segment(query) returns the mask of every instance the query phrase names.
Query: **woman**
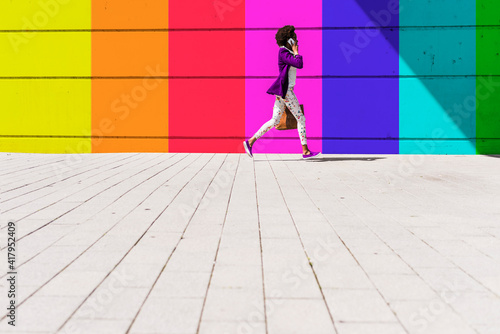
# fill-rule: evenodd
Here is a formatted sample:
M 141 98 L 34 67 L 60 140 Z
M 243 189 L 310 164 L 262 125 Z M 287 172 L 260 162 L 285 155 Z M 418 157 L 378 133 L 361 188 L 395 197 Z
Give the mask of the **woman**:
M 308 159 L 319 156 L 320 152 L 313 152 L 309 150 L 307 143 L 305 121 L 305 117 L 300 108 L 300 105 L 294 92 L 294 88 L 296 79 L 296 72 L 297 68 L 301 69 L 303 66 L 303 61 L 302 56 L 298 54 L 298 41 L 294 26 L 286 25 L 278 30 L 276 34 L 276 41 L 279 46 L 278 65 L 280 73 L 277 79 L 266 93 L 276 96 L 273 112 L 273 117 L 263 125 L 250 139 L 243 142 L 246 153 L 253 158 L 252 150 L 254 142 L 274 126 L 278 126 L 286 105 L 297 120 L 297 128 L 302 146 L 303 152 L 302 159 Z

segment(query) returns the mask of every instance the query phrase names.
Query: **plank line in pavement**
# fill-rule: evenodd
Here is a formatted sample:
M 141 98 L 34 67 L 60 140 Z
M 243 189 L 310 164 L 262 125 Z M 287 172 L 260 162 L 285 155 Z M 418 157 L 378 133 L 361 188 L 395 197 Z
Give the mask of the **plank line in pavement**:
M 93 196 L 92 200 L 102 204 L 100 208 L 94 207 L 94 210 L 88 210 L 87 221 L 82 225 L 78 226 L 79 230 L 73 231 L 73 235 L 79 236 L 82 235 L 88 235 L 92 236 L 97 231 L 105 229 L 111 224 L 121 220 L 127 213 L 127 211 L 119 212 L 124 207 L 121 203 L 126 201 L 123 196 L 134 190 L 144 182 L 144 178 L 149 176 L 142 176 L 142 172 L 147 171 L 149 167 L 144 168 L 142 170 L 134 174 L 134 170 L 122 175 L 121 180 L 113 190 L 116 192 L 114 196 L 109 196 L 109 203 L 101 200 L 98 195 Z M 31 238 L 27 241 L 23 242 L 24 247 L 22 252 L 26 252 L 26 247 L 34 246 L 35 250 L 30 258 L 24 262 L 20 262 L 19 267 L 38 255 L 42 251 L 55 244 L 65 237 L 67 234 L 61 236 L 53 231 L 54 228 L 58 229 L 65 226 L 56 226 L 49 224 L 47 229 L 42 229 L 43 233 L 30 234 Z M 172 164 L 165 166 L 161 166 L 161 162 L 155 164 L 157 170 L 170 172 L 170 168 L 178 163 L 188 157 L 188 155 L 176 155 L 171 159 L 166 159 Z M 85 243 L 78 242 L 78 238 L 66 242 L 71 245 L 74 244 L 86 246 Z M 136 164 L 143 166 L 143 161 L 132 162 L 129 168 Z M 90 227 L 90 233 L 84 231 Z M 187 159 L 188 163 L 193 159 Z M 116 215 L 113 211 L 118 212 Z
M 67 161 L 61 166 L 62 161 L 47 165 L 40 169 L 19 175 L 12 175 L 15 173 L 9 173 L 9 181 L 11 182 L 2 185 L 2 194 L 6 194 L 15 190 L 26 187 L 34 187 L 37 183 L 55 177 L 46 171 L 57 172 L 58 168 L 61 175 L 63 172 L 62 168 L 70 169 L 73 173 L 79 163 L 81 167 L 93 166 L 105 163 L 127 160 L 135 156 L 140 155 L 138 152 L 137 154 L 125 156 L 121 160 L 116 157 L 105 155 L 92 159 L 87 160 L 82 158 L 79 162 L 69 162 L 72 160 Z M 60 174 L 58 180 L 62 178 Z M 29 177 L 29 182 L 27 182 L 27 177 Z
M 21 221 L 26 218 L 35 219 L 49 220 L 48 224 L 70 212 L 74 212 L 75 209 L 79 207 L 92 198 L 97 196 L 120 183 L 112 184 L 108 187 L 104 181 L 119 178 L 120 170 L 127 170 L 143 159 L 138 159 L 132 163 L 107 166 L 109 172 L 115 172 L 114 169 L 118 168 L 117 172 L 108 177 L 104 171 L 94 173 L 93 177 L 88 177 L 82 181 L 75 182 L 68 185 L 64 190 L 50 190 L 50 193 L 31 200 L 27 200 L 25 204 L 19 205 L 28 207 L 30 211 L 27 214 L 22 211 L 16 213 L 16 210 L 7 210 L 7 217 L 11 220 Z M 88 190 L 90 197 L 85 200 L 75 203 L 65 202 L 65 200 L 73 195 L 81 193 Z M 54 210 L 58 212 L 62 209 L 57 207 L 62 207 L 63 214 L 59 216 L 54 216 Z M 69 195 L 65 189 L 72 189 Z M 31 202 L 36 200 L 36 206 Z M 70 188 L 69 186 L 75 187 L 76 184 L 76 188 Z M 23 237 L 22 235 L 19 239 L 20 241 Z M 104 189 L 99 191 L 100 187 Z M 32 230 L 26 234 L 32 233 Z M 59 208 L 55 210 L 52 208 Z
M 159 171 L 154 174 L 153 176 L 149 176 L 146 180 L 147 182 L 143 181 L 139 184 L 133 187 L 133 189 L 136 192 L 129 190 L 127 192 L 134 200 L 138 200 L 132 195 L 140 195 L 142 189 L 139 188 L 143 188 L 144 190 L 152 188 L 150 183 L 156 184 L 157 180 L 152 178 L 165 171 L 169 172 L 166 174 L 171 174 L 170 172 L 171 170 L 166 168 L 162 168 L 161 166 L 157 168 Z M 120 223 L 119 219 L 111 228 L 104 232 L 104 234 L 100 236 L 98 240 L 94 242 L 91 246 L 97 247 L 96 246 L 97 243 L 98 245 L 98 241 L 105 237 L 106 237 L 106 233 L 112 229 L 115 226 Z M 192 160 L 192 158 L 188 158 L 190 159 L 187 159 L 187 164 L 183 169 L 182 167 L 181 171 L 189 167 Z M 122 195 L 118 197 L 121 198 L 124 202 L 130 199 L 124 198 L 122 193 Z M 139 202 L 139 205 L 146 200 L 141 198 L 143 197 L 139 197 L 140 204 Z M 44 286 L 45 286 L 50 283 L 50 282 L 43 285 L 39 289 L 34 292 L 36 292 L 42 288 Z M 60 273 L 58 274 L 64 275 L 65 271 L 63 273 L 62 269 Z M 119 208 L 119 207 L 111 209 L 111 210 L 115 210 Z M 151 190 L 149 190 L 149 194 L 151 194 Z M 189 155 L 184 155 L 185 158 Z M 127 215 L 128 211 L 125 215 L 126 217 Z M 134 210 L 133 208 L 131 212 Z M 177 175 L 178 173 L 174 174 Z M 67 268 L 62 268 L 65 269 Z

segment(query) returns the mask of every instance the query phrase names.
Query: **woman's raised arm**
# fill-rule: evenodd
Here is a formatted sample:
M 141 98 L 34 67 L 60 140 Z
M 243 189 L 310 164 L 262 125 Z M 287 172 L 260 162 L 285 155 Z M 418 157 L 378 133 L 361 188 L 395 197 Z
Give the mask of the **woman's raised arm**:
M 279 55 L 281 56 L 281 60 L 286 64 L 288 64 L 299 69 L 303 68 L 303 60 L 302 55 L 296 54 L 298 55 L 292 55 L 291 53 L 287 52 L 283 52 Z

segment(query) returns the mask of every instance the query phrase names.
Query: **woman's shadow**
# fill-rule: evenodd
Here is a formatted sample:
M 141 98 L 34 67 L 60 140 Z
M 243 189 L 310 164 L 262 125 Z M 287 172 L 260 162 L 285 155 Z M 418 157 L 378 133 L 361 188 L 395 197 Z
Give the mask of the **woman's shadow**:
M 315 158 L 307 159 L 307 161 L 323 162 L 336 161 L 373 161 L 383 159 L 387 159 L 384 157 L 327 157 L 322 156 Z M 255 160 L 258 161 L 302 161 L 302 160 L 306 161 L 306 159 L 302 159 L 298 158 L 300 159 L 289 159 L 267 160 Z

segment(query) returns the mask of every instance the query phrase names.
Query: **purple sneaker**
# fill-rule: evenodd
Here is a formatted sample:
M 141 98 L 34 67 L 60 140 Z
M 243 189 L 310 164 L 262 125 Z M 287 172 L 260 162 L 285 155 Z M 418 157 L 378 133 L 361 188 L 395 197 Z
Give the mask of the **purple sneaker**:
M 310 151 L 310 154 L 304 155 L 303 153 L 302 158 L 305 159 L 309 159 L 317 157 L 322 153 L 320 152 L 316 152 Z
M 253 158 L 252 149 L 252 148 L 249 143 L 248 140 L 245 140 L 243 143 L 246 153 L 252 158 Z

